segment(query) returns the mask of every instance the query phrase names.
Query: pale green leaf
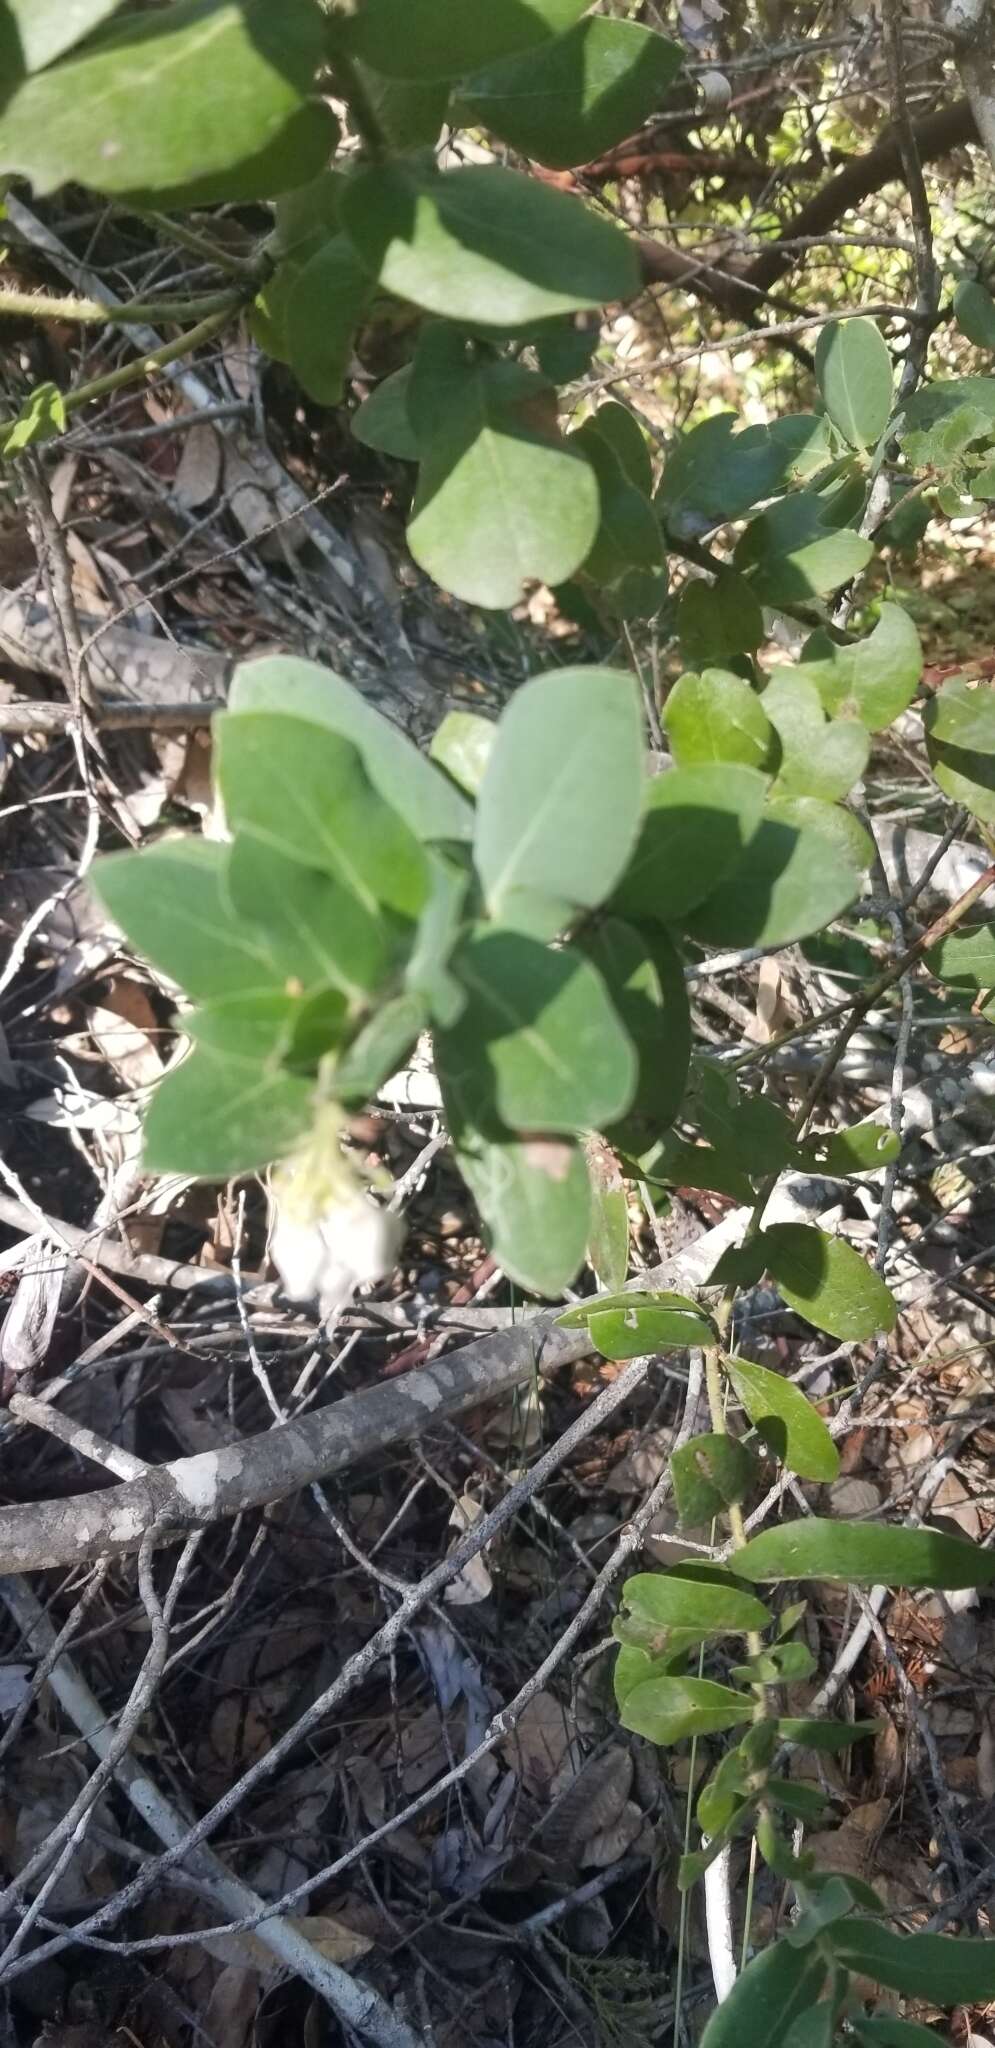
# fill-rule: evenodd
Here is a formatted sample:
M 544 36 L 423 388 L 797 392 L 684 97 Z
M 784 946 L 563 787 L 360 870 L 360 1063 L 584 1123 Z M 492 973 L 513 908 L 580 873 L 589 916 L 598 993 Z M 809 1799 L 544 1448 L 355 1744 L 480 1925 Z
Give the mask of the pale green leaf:
M 623 915 L 664 924 L 674 924 L 712 892 L 743 852 L 759 823 L 765 795 L 765 779 L 753 769 L 734 763 L 704 763 L 689 767 L 676 767 L 653 778 L 647 786 L 645 811 L 636 847 L 612 903 Z
M 752 1718 L 754 1701 L 748 1696 L 709 1680 L 675 1677 L 652 1677 L 628 1691 L 622 1705 L 620 1718 L 623 1726 L 657 1744 L 668 1745 L 692 1734 L 701 1735 L 731 1728 Z
M 890 354 L 877 326 L 869 318 L 863 317 L 828 323 L 821 329 L 815 351 L 816 376 L 826 409 L 833 423 L 851 446 L 863 450 L 873 449 L 882 436 L 891 415 L 893 396 L 893 372 Z
M 780 736 L 782 757 L 773 791 L 773 796 L 811 796 L 828 801 L 844 797 L 865 771 L 870 751 L 870 737 L 865 727 L 852 718 L 826 719 L 819 691 L 803 669 L 777 671 L 770 677 L 762 696 L 763 709 Z
M 659 1628 L 692 1627 L 706 1633 L 745 1632 L 764 1629 L 772 1621 L 770 1611 L 753 1594 L 717 1579 L 683 1577 L 680 1573 L 644 1572 L 635 1575 L 623 1584 L 621 1595 L 622 1605 L 631 1613 Z
M 630 1145 L 650 1136 L 655 1140 L 676 1117 L 684 1096 L 691 1050 L 690 1006 L 681 963 L 666 932 L 637 930 L 615 918 L 606 918 L 582 938 L 583 950 L 601 972 L 615 1008 L 634 1045 L 639 1062 L 636 1093 L 618 1142 Z
M 756 1479 L 756 1464 L 749 1450 L 740 1440 L 728 1434 L 712 1432 L 694 1438 L 674 1452 L 671 1463 L 675 1497 L 682 1525 L 692 1528 L 704 1526 L 722 1514 L 727 1507 L 745 1499 Z
M 224 876 L 227 901 L 259 944 L 265 943 L 282 967 L 282 979 L 311 990 L 329 982 L 358 1004 L 382 987 L 399 951 L 399 926 L 374 906 L 360 899 L 336 877 L 281 854 L 267 842 L 243 832 L 230 849 Z
M 729 671 L 709 669 L 700 676 L 688 673 L 680 677 L 667 698 L 662 715 L 675 761 L 681 768 L 710 763 L 738 763 L 759 771 L 771 767 L 776 760 L 777 740 L 759 696 L 743 678 Z
M 191 837 L 163 841 L 139 853 L 112 854 L 96 860 L 92 872 L 93 885 L 114 920 L 137 950 L 196 999 L 208 999 L 242 990 L 264 990 L 282 986 L 288 972 L 285 947 L 264 930 L 238 918 L 228 900 L 225 883 L 228 854 L 225 846 Z M 310 976 L 311 986 L 327 977 L 318 971 Z
M 470 797 L 475 798 L 479 791 L 496 734 L 494 721 L 469 712 L 450 711 L 436 730 L 429 749 L 430 755 Z
M 145 1119 L 143 1161 L 147 1172 L 191 1174 L 216 1180 L 260 1168 L 286 1153 L 310 1127 L 314 1117 L 313 1084 L 274 1065 L 233 1058 L 230 1051 L 218 1052 L 200 1045 L 158 1083 Z
M 590 1225 L 590 1187 L 582 1153 L 573 1141 L 543 1137 L 488 1137 L 458 1112 L 458 1082 L 451 1088 L 443 1075 L 446 1110 L 456 1161 L 477 1203 L 495 1259 L 509 1277 L 528 1290 L 555 1299 L 575 1279 L 583 1263 Z
M 995 350 L 995 303 L 987 290 L 976 280 L 962 279 L 954 291 L 953 306 L 955 319 L 963 334 L 977 346 L 990 351 Z
M 887 728 L 910 705 L 922 674 L 923 656 L 918 630 L 906 611 L 896 604 L 883 603 L 877 624 L 867 639 L 844 647 L 834 646 L 815 659 L 804 651 L 802 672 L 815 683 L 827 713 L 856 716 L 871 732 Z
M 815 1169 L 831 1175 L 848 1175 L 878 1170 L 893 1163 L 900 1156 L 901 1140 L 899 1133 L 876 1120 L 870 1119 L 848 1128 L 821 1133 L 810 1133 L 804 1142 L 804 1155 Z
M 415 993 L 409 993 L 391 998 L 380 1006 L 362 1027 L 335 1067 L 334 1086 L 337 1097 L 347 1104 L 364 1104 L 374 1097 L 385 1082 L 403 1067 L 427 1022 L 425 1003 Z
M 719 946 L 781 946 L 819 930 L 840 915 L 859 893 L 860 881 L 858 867 L 832 847 L 821 832 L 806 825 L 800 827 L 772 817 L 764 817 L 737 864 L 729 871 L 718 890 L 684 920 L 685 930 L 705 944 Z
M 926 703 L 925 716 L 927 751 L 933 774 L 942 791 L 986 824 L 995 826 L 995 693 L 989 685 L 973 686 L 964 678 L 954 678 Z
M 120 7 L 121 0 L 2 0 L 0 16 L 8 16 L 10 25 L 11 61 L 21 59 L 17 68 L 32 72 L 43 69 L 89 35 Z M 0 47 L 6 52 L 8 40 L 7 22 L 0 21 Z
M 636 680 L 626 672 L 578 667 L 535 678 L 516 692 L 500 721 L 479 794 L 476 822 L 475 858 L 491 917 L 552 937 L 577 911 L 594 909 L 607 898 L 623 870 L 636 838 L 644 788 L 644 753 L 641 704 Z

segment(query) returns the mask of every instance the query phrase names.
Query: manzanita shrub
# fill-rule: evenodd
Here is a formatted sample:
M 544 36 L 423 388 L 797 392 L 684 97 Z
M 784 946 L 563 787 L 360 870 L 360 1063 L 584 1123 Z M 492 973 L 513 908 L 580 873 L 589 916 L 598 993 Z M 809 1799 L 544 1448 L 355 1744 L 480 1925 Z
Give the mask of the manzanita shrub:
M 97 887 L 129 940 L 182 990 L 187 1055 L 158 1086 L 146 1122 L 147 1166 L 219 1178 L 275 1165 L 279 1202 L 305 1234 L 337 1216 L 379 1215 L 342 1146 L 349 1122 L 428 1035 L 453 1149 L 503 1269 L 524 1288 L 556 1300 L 589 1261 L 605 1290 L 566 1312 L 608 1359 L 695 1346 L 706 1358 L 712 1429 L 675 1453 L 672 1480 L 684 1523 L 724 1529 L 723 1559 L 637 1575 L 623 1589 L 615 1683 L 622 1724 L 658 1745 L 733 1733 L 696 1797 L 701 1839 L 684 1858 L 682 1884 L 746 1834 L 798 1901 L 783 1938 L 749 1964 L 707 2027 L 707 2047 L 827 2048 L 839 2032 L 875 2048 L 917 2048 L 935 2037 L 854 1995 L 855 1977 L 940 2005 L 995 1998 L 995 1944 L 892 1930 L 872 1886 L 818 1870 L 791 1830 L 821 1814 L 820 1794 L 788 1775 L 791 1745 L 837 1750 L 861 1740 L 861 1726 L 785 1717 L 780 1689 L 812 1672 L 798 1604 L 776 1605 L 770 1589 L 804 1579 L 959 1589 L 995 1579 L 995 1555 L 940 1532 L 805 1518 L 745 1538 L 742 1507 L 771 1463 L 808 1481 L 831 1481 L 839 1465 L 829 1428 L 795 1384 L 728 1349 L 734 1293 L 764 1275 L 814 1328 L 858 1344 L 891 1331 L 896 1306 L 880 1275 L 844 1241 L 805 1224 L 764 1222 L 770 1192 L 785 1169 L 861 1174 L 895 1159 L 897 1134 L 876 1123 L 820 1133 L 814 1095 L 795 1119 L 693 1043 L 684 967 L 710 948 L 777 948 L 822 932 L 862 896 L 874 848 L 848 800 L 879 734 L 909 710 L 922 675 L 918 635 L 903 609 L 885 602 L 870 634 L 849 634 L 835 600 L 872 560 L 883 473 L 894 500 L 887 533 L 911 535 L 928 507 L 956 516 L 995 499 L 995 379 L 979 376 L 896 390 L 890 351 L 871 320 L 827 322 L 816 352 L 819 409 L 743 430 L 731 412 L 703 420 L 658 456 L 633 409 L 608 399 L 566 432 L 560 390 L 587 371 L 604 307 L 639 294 L 639 248 L 609 217 L 528 171 L 585 163 L 627 136 L 680 89 L 681 49 L 655 30 L 590 12 L 586 0 L 185 1 L 134 10 L 103 0 L 0 0 L 0 169 L 45 193 L 73 181 L 129 210 L 272 201 L 272 225 L 223 294 L 157 311 L 187 330 L 162 353 L 176 358 L 241 317 L 319 405 L 340 403 L 357 333 L 404 301 L 411 357 L 357 408 L 352 431 L 411 473 L 411 555 L 448 593 L 481 607 L 511 607 L 535 580 L 555 586 L 562 611 L 608 639 L 648 623 L 678 645 L 686 668 L 660 708 L 668 758 L 648 753 L 641 688 L 626 666 L 560 667 L 520 687 L 499 722 L 448 716 L 425 757 L 337 674 L 291 657 L 242 666 L 215 736 L 226 841 L 174 838 L 99 861 Z M 750 1222 L 699 1298 L 628 1290 L 625 1178 L 717 1190 L 749 1206 Z M 925 704 L 928 757 L 939 790 L 995 828 L 995 696 L 957 678 Z M 995 939 L 969 918 L 979 884 L 871 990 L 918 966 L 974 990 L 995 982 Z M 6 457 L 57 433 L 96 388 L 40 386 L 3 432 Z M 973 345 L 995 352 L 995 305 L 973 282 L 956 293 L 955 315 Z M 779 613 L 804 629 L 800 660 L 763 672 L 756 656 Z M 439 154 L 460 129 L 524 166 Z M 333 1294 L 321 1256 L 296 1265 L 300 1290 Z M 742 1639 L 719 1683 L 703 1667 L 728 1637 Z M 352 1273 L 375 1268 L 368 1247 L 350 1255 Z

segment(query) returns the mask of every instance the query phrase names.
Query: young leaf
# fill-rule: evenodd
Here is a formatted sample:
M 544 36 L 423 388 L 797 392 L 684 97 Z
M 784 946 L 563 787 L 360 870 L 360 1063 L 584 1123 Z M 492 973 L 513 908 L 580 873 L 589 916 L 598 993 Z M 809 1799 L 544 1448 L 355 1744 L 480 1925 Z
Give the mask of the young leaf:
M 684 930 L 707 946 L 787 946 L 796 938 L 804 938 L 833 922 L 860 892 L 860 871 L 811 825 L 793 825 L 775 817 L 763 817 L 748 845 L 717 891 L 692 910 L 684 922 Z
M 421 455 L 421 445 L 411 426 L 407 402 L 413 365 L 407 364 L 383 380 L 359 406 L 351 419 L 351 432 L 363 445 L 401 460 L 418 461 Z
M 709 1321 L 701 1315 L 681 1310 L 652 1307 L 648 1308 L 603 1310 L 591 1316 L 588 1325 L 593 1344 L 603 1357 L 617 1360 L 707 1344 L 713 1340 L 714 1332 Z
M 750 1452 L 738 1439 L 726 1434 L 709 1433 L 696 1437 L 673 1453 L 671 1463 L 675 1497 L 682 1525 L 692 1528 L 703 1526 L 722 1514 L 727 1506 L 742 1500 L 752 1487 L 755 1477 L 755 1464 Z
M 634 1045 L 638 1060 L 638 1081 L 630 1112 L 617 1136 L 619 1143 L 637 1142 L 645 1135 L 656 1137 L 673 1121 L 683 1100 L 691 1051 L 690 1007 L 681 963 L 668 936 L 662 931 L 639 931 L 615 918 L 606 918 L 583 939 L 583 951 L 600 971 L 616 1011 Z
M 620 1718 L 623 1726 L 657 1744 L 668 1745 L 689 1735 L 719 1732 L 751 1719 L 754 1703 L 751 1697 L 708 1680 L 674 1677 L 648 1679 L 629 1691 L 623 1703 Z
M 588 6 L 590 0 L 489 0 L 485 9 L 476 0 L 367 0 L 345 31 L 350 51 L 387 77 L 424 81 L 456 79 L 512 52 L 532 48 L 568 30 Z
M 953 306 L 955 319 L 963 334 L 977 346 L 990 351 L 995 350 L 995 302 L 982 285 L 975 280 L 962 279 L 954 291 Z
M 875 323 L 866 317 L 828 323 L 820 332 L 815 351 L 815 373 L 829 417 L 851 446 L 866 451 L 874 447 L 887 427 L 893 403 L 893 372 L 889 351 Z
M 464 927 L 464 911 L 470 880 L 466 868 L 457 860 L 446 858 L 438 848 L 428 851 L 430 887 L 404 971 L 405 988 L 423 1000 L 434 1022 L 443 1027 L 453 1024 L 462 1012 L 466 995 L 450 968 L 451 957 Z
M 879 1170 L 895 1161 L 901 1152 L 900 1134 L 872 1118 L 859 1124 L 841 1130 L 811 1134 L 805 1141 L 802 1149 L 809 1164 L 825 1174 L 843 1176 Z
M 281 988 L 289 971 L 277 938 L 234 914 L 225 889 L 228 850 L 218 843 L 189 838 L 162 841 L 142 852 L 107 855 L 96 862 L 91 875 L 99 896 L 132 945 L 196 999 L 205 1000 L 239 991 Z M 312 986 L 327 977 L 318 970 L 308 977 Z
M 965 678 L 954 678 L 927 702 L 924 715 L 928 755 L 933 774 L 942 791 L 987 825 L 995 825 L 995 694 L 987 687 L 974 688 Z
M 969 1542 L 932 1529 L 914 1529 L 813 1518 L 769 1528 L 735 1553 L 734 1563 L 737 1574 L 753 1582 L 775 1582 L 785 1579 L 813 1578 L 861 1584 L 883 1584 L 895 1587 L 957 1589 L 986 1585 L 995 1577 L 995 1555 Z M 808 1736 L 792 1736 L 796 1740 L 808 1740 Z
M 925 957 L 930 972 L 943 982 L 981 989 L 995 988 L 995 926 L 987 924 L 971 926 L 966 925 L 951 933 L 928 951 Z
M 776 1280 L 785 1302 L 817 1327 L 843 1340 L 860 1340 L 894 1328 L 897 1316 L 895 1300 L 883 1280 L 844 1239 L 834 1238 L 808 1225 L 783 1224 L 770 1226 L 761 1233 L 768 1270 Z
M 455 1110 L 456 1090 L 446 1091 L 447 1117 L 457 1164 L 472 1193 L 486 1225 L 493 1255 L 509 1277 L 530 1291 L 555 1299 L 575 1279 L 584 1259 L 590 1224 L 590 1187 L 582 1153 L 570 1139 L 489 1137 L 479 1131 Z
M 765 1629 L 771 1622 L 770 1610 L 751 1593 L 718 1580 L 692 1579 L 676 1573 L 643 1572 L 625 1581 L 621 1594 L 622 1604 L 633 1614 L 661 1628 L 688 1627 L 699 1629 L 703 1633 L 743 1632 Z
M 356 746 L 368 776 L 380 796 L 402 818 L 416 837 L 425 841 L 467 840 L 471 837 L 473 813 L 465 798 L 426 758 L 409 738 L 365 700 L 359 691 L 327 667 L 296 657 L 261 657 L 239 665 L 234 674 L 229 699 L 229 712 L 278 712 L 324 726 Z
M 549 938 L 579 910 L 593 909 L 606 899 L 626 865 L 638 828 L 643 786 L 642 714 L 636 680 L 623 672 L 579 667 L 536 678 L 517 690 L 501 719 L 480 790 L 477 810 L 475 858 L 491 917 Z
M 704 763 L 738 763 L 757 770 L 767 770 L 777 758 L 778 741 L 758 695 L 742 677 L 723 670 L 709 669 L 700 676 L 689 674 L 680 677 L 667 698 L 662 717 L 676 763 L 681 769 Z
M 372 297 L 373 289 L 346 236 L 338 233 L 324 243 L 298 270 L 287 301 L 285 333 L 290 366 L 308 394 L 321 405 L 334 406 L 340 401 L 352 354 L 355 334 Z
M 699 1796 L 696 1809 L 696 1818 L 702 1831 L 713 1838 L 727 1827 L 745 1807 L 749 1796 L 748 1777 L 750 1768 L 741 1745 L 726 1752 Z
M 817 1668 L 816 1661 L 806 1645 L 797 1641 L 776 1643 L 750 1658 L 745 1663 L 731 1667 L 731 1675 L 740 1682 L 776 1685 L 803 1680 L 811 1675 Z
M 799 1389 L 779 1374 L 743 1358 L 725 1356 L 721 1362 L 749 1419 L 787 1470 L 809 1480 L 832 1481 L 839 1472 L 839 1456 L 825 1423 Z
M 995 1942 L 931 1934 L 900 1935 L 879 1924 L 845 1919 L 832 1927 L 830 1935 L 834 1957 L 842 1964 L 891 1989 L 941 2005 L 970 2005 L 990 2001 L 995 1995 Z
M 219 753 L 217 777 L 230 827 L 237 833 L 244 832 L 283 856 L 330 874 L 373 912 L 380 903 L 407 917 L 417 916 L 428 894 L 428 867 L 422 847 L 403 820 L 380 798 L 366 774 L 357 748 L 325 727 L 294 716 L 260 711 L 228 713 L 217 722 Z
M 158 1083 L 145 1119 L 143 1157 L 146 1168 L 152 1172 L 192 1174 L 211 1179 L 221 1179 L 267 1165 L 288 1151 L 313 1123 L 313 1084 L 272 1064 L 234 1057 L 229 1049 L 221 1052 L 201 1045 Z
M 290 0 L 277 11 L 265 0 L 176 0 L 166 13 L 159 9 L 116 23 L 92 43 L 20 84 L 0 116 L 0 166 L 30 179 L 37 195 L 72 181 L 110 195 L 164 205 L 220 199 L 270 197 L 316 176 L 334 147 L 339 130 L 329 109 L 316 101 L 305 104 L 322 58 L 322 15 L 312 0 Z M 224 118 L 218 118 L 218 93 L 224 94 Z
M 479 929 L 457 952 L 452 967 L 468 996 L 462 1015 L 449 1029 L 436 1033 L 436 1054 L 445 1089 L 448 1076 L 459 1085 L 462 1108 L 481 1129 L 498 1135 L 500 1129 L 560 1133 L 602 1128 L 627 1111 L 637 1078 L 634 1051 L 593 965 L 568 947 L 555 952 L 515 931 Z
M 765 779 L 751 767 L 727 762 L 676 767 L 651 779 L 646 790 L 646 805 L 635 850 L 612 902 L 624 916 L 665 925 L 673 923 L 708 896 L 738 859 L 759 824 L 765 793 Z
M 418 166 L 398 163 L 368 166 L 353 174 L 342 198 L 342 221 L 369 273 L 386 290 L 440 316 L 474 326 L 513 328 L 565 312 L 599 308 L 608 301 L 635 296 L 640 284 L 638 257 L 632 241 L 586 208 L 578 199 L 499 166 L 475 166 L 442 175 Z
M 462 82 L 455 114 L 461 125 L 483 125 L 523 156 L 560 170 L 589 163 L 635 132 L 649 115 L 659 109 L 684 57 L 680 47 L 654 31 L 631 22 L 588 16 L 565 34 L 524 55 L 508 58 Z
M 597 481 L 575 435 L 564 441 L 558 430 L 555 399 L 544 379 L 517 363 L 496 361 L 466 368 L 449 385 L 444 422 L 428 440 L 414 415 L 423 458 L 407 536 L 413 557 L 440 585 L 465 602 L 502 610 L 515 606 L 529 580 L 556 584 L 572 575 L 586 559 L 597 532 L 600 513 Z
M 818 1950 L 792 1948 L 784 1939 L 761 1952 L 737 1978 L 725 2000 L 712 2015 L 702 2036 L 701 2048 L 754 2048 L 754 2044 L 764 2044 L 764 2048 L 783 2048 L 793 2021 L 815 2003 L 827 1975 L 827 1964 Z

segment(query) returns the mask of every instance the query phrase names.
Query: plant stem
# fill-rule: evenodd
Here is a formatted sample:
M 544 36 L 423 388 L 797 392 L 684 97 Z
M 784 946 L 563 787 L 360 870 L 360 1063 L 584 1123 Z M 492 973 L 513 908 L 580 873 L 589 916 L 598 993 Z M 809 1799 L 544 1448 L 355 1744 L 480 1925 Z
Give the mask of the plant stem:
M 344 51 L 336 49 L 331 62 L 332 75 L 340 97 L 346 101 L 358 132 L 370 156 L 375 159 L 383 158 L 387 150 L 388 142 L 371 98 L 353 61 Z
M 257 257 L 241 257 L 202 231 L 196 230 L 159 212 L 147 211 L 140 216 L 148 221 L 163 239 L 178 245 L 234 277 L 254 281 L 259 275 L 259 265 Z
M 159 320 L 172 321 L 201 320 L 221 311 L 228 312 L 236 302 L 231 290 L 194 297 L 137 301 L 111 306 L 92 299 L 71 296 L 61 297 L 0 287 L 0 316 L 8 316 L 89 324 L 139 324 Z
M 205 319 L 172 342 L 115 371 L 92 380 L 65 395 L 66 414 L 77 411 L 94 399 L 123 388 L 148 376 L 193 352 L 222 331 L 243 302 L 241 294 L 229 296 L 225 309 Z

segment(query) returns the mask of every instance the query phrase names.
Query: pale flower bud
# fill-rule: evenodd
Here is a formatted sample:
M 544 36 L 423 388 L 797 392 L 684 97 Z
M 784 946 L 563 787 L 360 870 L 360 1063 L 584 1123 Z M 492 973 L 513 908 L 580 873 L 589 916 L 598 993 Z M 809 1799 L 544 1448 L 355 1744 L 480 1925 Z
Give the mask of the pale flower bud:
M 302 1301 L 318 1298 L 323 1318 L 343 1307 L 358 1286 L 372 1284 L 386 1277 L 394 1266 L 403 1235 L 401 1218 L 374 1203 L 340 1146 L 337 1114 L 325 1112 L 308 1142 L 294 1158 L 272 1176 L 274 1216 L 269 1249 L 289 1298 Z

